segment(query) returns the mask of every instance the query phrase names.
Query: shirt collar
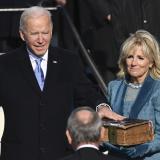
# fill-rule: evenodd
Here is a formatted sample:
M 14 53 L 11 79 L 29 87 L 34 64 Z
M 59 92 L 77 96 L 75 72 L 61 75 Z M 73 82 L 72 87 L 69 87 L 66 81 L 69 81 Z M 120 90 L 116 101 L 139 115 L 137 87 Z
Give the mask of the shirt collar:
M 36 60 L 37 58 L 38 57 L 34 54 L 27 48 L 27 51 L 29 55 L 31 62 Z M 45 54 L 41 57 L 43 60 L 47 62 L 48 60 L 48 49 Z
M 80 150 L 79 149 L 87 147 L 97 149 L 95 150 L 99 150 L 98 147 L 92 144 L 82 144 L 84 145 L 80 145 L 79 148 L 78 146 L 76 150 Z

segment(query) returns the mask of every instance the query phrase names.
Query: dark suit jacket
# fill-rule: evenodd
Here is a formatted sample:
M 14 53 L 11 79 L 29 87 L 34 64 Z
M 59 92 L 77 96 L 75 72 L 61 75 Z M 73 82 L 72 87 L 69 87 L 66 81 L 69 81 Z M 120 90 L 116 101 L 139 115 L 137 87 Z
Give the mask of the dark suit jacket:
M 113 0 L 111 1 L 112 7 L 112 11 L 113 23 L 116 39 L 118 43 L 119 46 L 123 43 L 125 39 L 129 37 L 129 35 L 139 29 L 144 29 L 148 31 L 158 38 L 159 41 L 160 39 L 160 32 L 159 27 L 160 29 L 160 22 L 157 20 L 160 19 L 160 11 L 159 9 L 160 5 L 160 1 L 158 0 L 154 0 L 153 4 L 152 1 L 148 0 Z
M 110 0 L 84 0 L 86 1 L 80 0 L 70 0 L 71 3 L 68 3 L 67 6 L 68 11 L 71 16 L 72 20 L 75 25 L 86 48 L 91 50 L 91 54 L 90 55 L 93 59 L 101 75 L 105 82 L 109 82 L 108 81 L 113 79 L 115 72 L 117 68 L 117 62 L 119 55 L 118 51 L 116 47 L 116 43 L 115 38 L 113 32 L 112 25 L 104 19 L 109 13 L 109 6 L 108 4 Z M 66 19 L 65 17 L 64 20 L 64 24 L 59 27 L 63 27 L 60 33 L 64 33 L 59 37 L 62 38 L 60 42 L 64 42 L 60 44 L 66 48 L 73 48 L 77 49 L 77 45 L 79 48 L 79 46 L 75 40 L 69 25 L 68 26 L 68 22 L 65 21 Z M 84 63 L 86 63 L 86 61 L 84 58 Z
M 82 148 L 76 151 L 74 154 L 70 155 L 67 157 L 60 159 L 61 160 L 107 160 L 107 156 L 102 154 L 101 152 L 93 148 L 92 148 L 84 147 L 86 148 Z
M 80 0 L 77 2 L 80 7 L 79 8 L 79 19 L 80 23 L 79 27 L 80 33 L 84 42 L 86 46 L 86 47 L 90 49 L 93 56 L 93 58 L 99 69 L 102 74 L 109 68 L 109 69 L 113 69 L 117 68 L 117 63 L 119 55 L 118 51 L 116 47 L 116 43 L 112 27 L 112 25 L 106 18 L 109 13 L 110 15 L 110 0 L 98 0 L 94 1 L 92 0 L 88 0 L 82 1 Z
M 65 151 L 65 129 L 68 116 L 73 106 L 86 105 L 94 106 L 103 101 L 100 96 L 97 102 L 97 93 L 86 78 L 81 69 L 77 55 L 73 54 L 68 51 L 56 48 L 50 48 L 49 52 L 47 73 L 43 93 L 40 89 L 35 77 L 25 45 L 24 47 L 7 54 L 0 56 L 0 106 L 3 106 L 5 117 L 5 127 L 2 139 L 2 145 L 1 160 L 39 160 L 44 159 L 49 160 L 53 160 L 63 155 Z

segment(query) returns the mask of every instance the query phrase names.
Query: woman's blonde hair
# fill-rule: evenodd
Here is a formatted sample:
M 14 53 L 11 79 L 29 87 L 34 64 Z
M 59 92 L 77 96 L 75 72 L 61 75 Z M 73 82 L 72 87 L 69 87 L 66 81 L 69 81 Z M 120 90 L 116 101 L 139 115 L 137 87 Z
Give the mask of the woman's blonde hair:
M 126 59 L 132 50 L 137 47 L 141 47 L 144 54 L 153 64 L 149 71 L 149 75 L 150 74 L 152 78 L 156 79 L 160 78 L 160 50 L 159 45 L 157 41 L 154 36 L 147 31 L 143 30 L 138 30 L 133 34 L 122 44 L 121 48 L 121 52 L 120 57 L 118 63 L 120 71 L 119 71 L 117 75 L 119 78 L 123 78 L 127 75 L 126 64 Z

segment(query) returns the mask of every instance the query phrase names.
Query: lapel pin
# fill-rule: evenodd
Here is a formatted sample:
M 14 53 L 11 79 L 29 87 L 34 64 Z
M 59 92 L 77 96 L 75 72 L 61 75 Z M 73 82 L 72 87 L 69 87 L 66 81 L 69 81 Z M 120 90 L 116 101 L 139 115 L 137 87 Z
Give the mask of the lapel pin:
M 55 60 L 51 61 L 55 64 L 59 63 Z

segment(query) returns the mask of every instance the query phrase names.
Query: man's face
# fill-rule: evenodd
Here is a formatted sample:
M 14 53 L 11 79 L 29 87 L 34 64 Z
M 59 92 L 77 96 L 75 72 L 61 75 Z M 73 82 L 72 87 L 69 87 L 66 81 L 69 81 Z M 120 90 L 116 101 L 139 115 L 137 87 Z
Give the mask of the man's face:
M 22 40 L 26 42 L 27 46 L 31 52 L 37 56 L 43 56 L 47 50 L 49 46 L 52 36 L 52 26 L 50 20 L 48 16 L 44 15 L 45 16 L 41 16 L 34 18 L 35 17 L 29 18 L 28 18 L 26 22 L 25 29 L 24 31 L 20 31 L 20 35 L 22 39 Z

